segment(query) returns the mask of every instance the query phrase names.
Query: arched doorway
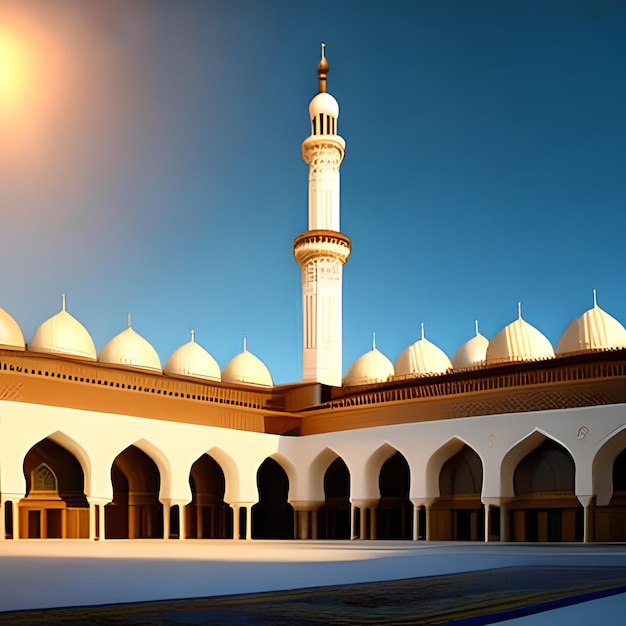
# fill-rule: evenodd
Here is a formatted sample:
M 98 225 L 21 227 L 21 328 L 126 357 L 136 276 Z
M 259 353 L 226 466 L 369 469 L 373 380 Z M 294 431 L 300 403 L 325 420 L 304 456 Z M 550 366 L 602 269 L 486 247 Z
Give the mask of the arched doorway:
M 622 542 L 626 541 L 626 448 L 615 459 L 612 470 L 613 493 L 608 506 L 604 506 L 596 507 L 595 518 L 595 541 L 617 541 Z
M 323 538 L 330 539 L 350 539 L 350 475 L 346 464 L 339 456 L 330 465 L 324 475 L 324 488 L 325 498 L 324 509 Z
M 186 508 L 187 537 L 201 539 L 218 539 L 233 538 L 233 510 L 224 502 L 225 484 L 225 476 L 220 466 L 210 455 L 204 454 L 192 466 L 190 474 L 190 483 L 192 494 L 192 501 Z
M 379 478 L 380 499 L 376 511 L 376 539 L 412 539 L 413 506 L 409 499 L 410 479 L 410 471 L 407 461 L 400 452 L 396 452 L 383 465 L 380 471 Z
M 546 439 L 520 461 L 515 470 L 513 478 L 515 497 L 508 505 L 509 512 L 510 536 L 513 541 L 540 542 L 583 541 L 583 510 L 574 492 L 575 476 L 575 466 L 572 457 L 565 448 L 552 440 Z
M 113 501 L 105 507 L 106 539 L 163 538 L 163 506 L 159 500 L 160 482 L 160 473 L 154 461 L 144 452 L 132 444 L 116 457 L 112 465 L 111 476 L 113 488 Z
M 44 439 L 30 449 L 25 458 L 23 468 L 26 484 L 26 496 L 20 502 L 18 507 L 20 518 L 20 536 L 24 538 L 89 538 L 89 506 L 84 491 L 84 475 L 81 465 L 72 453 L 50 439 Z
M 257 539 L 294 539 L 294 515 L 292 506 L 288 503 L 289 481 L 287 474 L 276 460 L 268 458 L 261 465 L 257 473 L 257 483 L 259 494 L 259 502 L 252 507 L 252 538 Z
M 440 496 L 430 509 L 431 539 L 440 540 L 457 540 L 461 541 L 484 540 L 484 509 L 481 500 L 483 469 L 481 459 L 472 448 L 464 444 L 462 448 L 453 456 L 445 462 L 439 475 L 439 488 Z

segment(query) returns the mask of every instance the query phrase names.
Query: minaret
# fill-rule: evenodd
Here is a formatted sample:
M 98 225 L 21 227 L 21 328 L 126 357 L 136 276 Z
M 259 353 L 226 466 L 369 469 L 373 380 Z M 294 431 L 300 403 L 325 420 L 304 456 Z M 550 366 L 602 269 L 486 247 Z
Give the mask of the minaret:
M 326 90 L 326 79 L 329 68 L 322 43 L 321 61 L 318 66 L 319 92 L 310 103 L 311 135 L 304 140 L 301 147 L 303 160 L 309 165 L 308 204 L 308 231 L 297 237 L 294 242 L 294 255 L 301 268 L 302 277 L 303 327 L 303 381 L 314 381 L 333 386 L 342 386 L 342 267 L 350 255 L 351 245 L 349 238 L 340 233 L 339 170 L 345 152 L 345 141 L 337 133 L 338 103 Z

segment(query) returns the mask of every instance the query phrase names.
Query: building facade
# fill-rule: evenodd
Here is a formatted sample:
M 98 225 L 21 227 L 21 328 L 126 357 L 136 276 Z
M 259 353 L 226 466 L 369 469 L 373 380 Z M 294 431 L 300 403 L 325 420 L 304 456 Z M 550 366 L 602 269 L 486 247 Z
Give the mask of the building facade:
M 309 166 L 309 230 L 295 239 L 293 252 L 302 270 L 303 322 L 303 382 L 274 386 L 269 369 L 245 347 L 223 370 L 192 336 L 163 366 L 154 348 L 129 325 L 97 354 L 88 330 L 65 309 L 41 325 L 28 345 L 17 322 L 3 310 L 0 318 L 0 541 L 36 538 L 133 539 L 139 538 L 190 539 L 235 538 L 472 540 L 481 541 L 626 541 L 626 329 L 596 303 L 567 329 L 556 348 L 520 316 L 489 341 L 478 332 L 450 359 L 423 335 L 393 363 L 374 346 L 341 377 L 341 270 L 350 253 L 350 240 L 339 231 L 339 169 L 346 145 L 337 132 L 338 104 L 326 91 L 327 62 L 323 55 L 317 72 L 321 89 L 310 104 L 311 134 L 302 144 L 302 156 Z

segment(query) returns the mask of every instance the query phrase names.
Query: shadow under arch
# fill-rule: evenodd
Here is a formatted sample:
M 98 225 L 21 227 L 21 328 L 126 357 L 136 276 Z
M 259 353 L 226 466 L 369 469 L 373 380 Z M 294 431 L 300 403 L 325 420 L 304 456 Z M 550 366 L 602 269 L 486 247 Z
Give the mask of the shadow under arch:
M 253 539 L 294 539 L 294 516 L 293 507 L 289 504 L 290 476 L 295 478 L 295 467 L 282 455 L 276 453 L 264 459 L 257 471 L 257 486 L 260 500 L 252 507 L 251 516 L 251 535 Z
M 113 501 L 105 506 L 105 535 L 107 539 L 163 538 L 164 529 L 163 508 L 159 495 L 162 490 L 160 468 L 156 461 L 144 450 L 151 446 L 143 439 L 121 451 L 114 459 L 111 466 L 111 477 L 113 488 Z
M 428 478 L 431 482 L 431 493 L 436 493 L 437 501 L 429 508 L 429 539 L 444 540 L 484 541 L 485 525 L 484 508 L 481 498 L 484 468 L 481 457 L 472 447 L 459 437 L 453 437 L 431 456 L 427 465 Z M 432 483 L 437 480 L 436 491 Z
M 224 499 L 226 484 L 225 474 L 221 466 L 212 455 L 205 453 L 194 462 L 190 470 L 189 481 L 193 500 L 185 507 L 186 538 L 207 539 L 220 539 L 233 538 L 233 511 Z
M 366 499 L 375 499 L 380 497 L 380 490 L 379 479 L 381 470 L 384 464 L 392 457 L 400 451 L 397 448 L 387 442 L 385 442 L 375 450 L 367 459 L 364 466 L 364 470 L 363 474 L 365 493 L 363 494 Z
M 24 538 L 88 538 L 90 514 L 88 502 L 84 491 L 85 479 L 83 468 L 78 458 L 67 448 L 58 441 L 68 443 L 75 449 L 82 450 L 73 440 L 57 431 L 54 439 L 50 437 L 44 438 L 30 448 L 24 457 L 23 470 L 26 483 L 26 496 L 17 504 L 17 513 L 20 517 L 20 536 Z
M 593 460 L 592 469 L 593 486 L 596 496 L 593 519 L 593 541 L 626 541 L 626 426 L 623 426 L 608 437 L 598 450 Z
M 410 488 L 410 470 L 408 462 L 402 453 L 396 450 L 393 454 L 386 459 L 381 465 L 378 477 L 378 487 L 380 495 L 376 508 L 376 530 L 369 535 L 373 538 L 385 540 L 390 539 L 408 540 L 412 538 L 413 526 L 413 506 L 409 498 Z
M 502 474 L 503 493 L 507 495 L 506 514 L 501 521 L 505 538 L 515 541 L 583 541 L 583 510 L 575 494 L 575 463 L 570 450 L 554 438 L 539 429 L 535 430 L 513 446 L 504 457 L 501 470 Z

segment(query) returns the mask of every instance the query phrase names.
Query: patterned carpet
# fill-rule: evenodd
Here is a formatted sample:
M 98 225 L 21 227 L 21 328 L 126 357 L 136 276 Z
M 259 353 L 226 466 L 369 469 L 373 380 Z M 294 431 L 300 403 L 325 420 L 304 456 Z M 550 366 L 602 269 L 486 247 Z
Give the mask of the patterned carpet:
M 206 598 L 48 610 L 10 612 L 0 613 L 0 624 L 35 625 L 40 624 L 105 625 L 204 625 L 315 626 L 325 624 L 356 625 L 445 624 L 451 620 L 571 597 L 576 595 L 626 586 L 626 567 L 533 567 L 504 568 L 432 577 L 287 591 Z

